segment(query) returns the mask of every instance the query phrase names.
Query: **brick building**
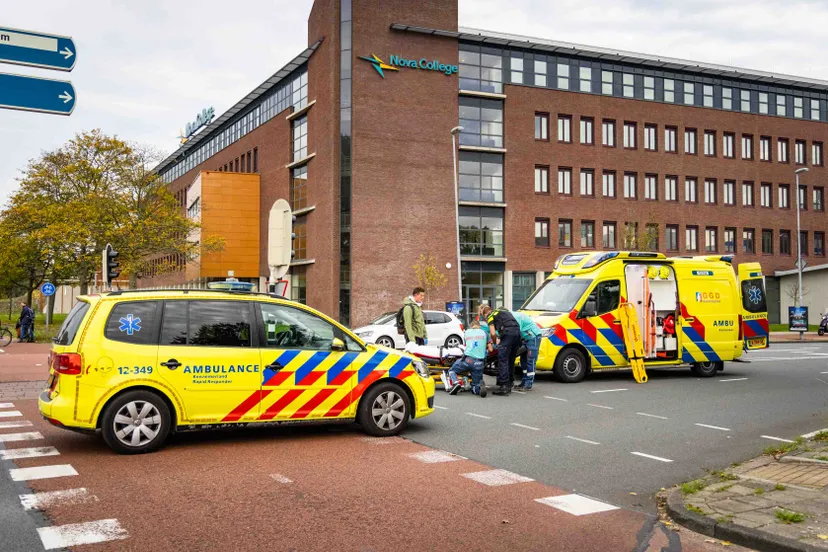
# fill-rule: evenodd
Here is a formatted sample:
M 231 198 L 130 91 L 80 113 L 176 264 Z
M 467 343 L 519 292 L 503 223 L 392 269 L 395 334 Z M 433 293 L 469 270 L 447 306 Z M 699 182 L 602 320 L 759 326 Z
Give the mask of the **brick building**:
M 459 216 L 463 298 L 471 309 L 482 300 L 517 308 L 564 252 L 581 249 L 652 249 L 675 255 L 720 254 L 762 263 L 766 274 L 792 268 L 797 250 L 795 169 L 806 168 L 801 187 L 803 257 L 811 264 L 824 264 L 826 231 L 824 147 L 828 118 L 828 82 L 458 27 L 457 1 L 315 0 L 308 22 L 308 49 L 210 124 L 156 168 L 186 205 L 186 191 L 201 170 L 259 174 L 260 229 L 258 274 L 235 274 L 265 285 L 268 210 L 277 198 L 288 198 L 297 217 L 290 294 L 353 326 L 396 307 L 415 282 L 412 266 L 422 252 L 433 254 L 449 284 L 431 297 L 434 306 L 457 298 L 457 243 L 455 217 Z M 458 138 L 459 207 L 455 199 L 451 129 L 462 125 Z M 768 280 L 770 302 L 779 305 L 779 286 Z

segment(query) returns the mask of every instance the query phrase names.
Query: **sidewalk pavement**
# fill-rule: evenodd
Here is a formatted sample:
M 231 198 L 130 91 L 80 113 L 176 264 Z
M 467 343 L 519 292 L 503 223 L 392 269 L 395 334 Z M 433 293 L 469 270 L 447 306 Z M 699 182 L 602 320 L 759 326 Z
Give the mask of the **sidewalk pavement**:
M 665 493 L 667 514 L 677 522 L 694 531 L 762 551 L 828 551 L 828 431 L 816 434 L 808 440 L 799 439 L 791 443 L 779 443 L 766 449 L 766 455 L 684 484 Z
M 48 356 L 51 344 L 21 343 L 15 342 L 4 348 L 0 349 L 0 403 L 10 399 L 35 399 L 43 389 L 49 373 Z
M 770 343 L 772 348 L 774 343 L 781 343 L 800 342 L 800 337 L 799 332 L 786 332 L 770 332 Z M 818 342 L 823 343 L 828 343 L 828 336 L 820 336 L 815 332 L 805 332 L 803 338 L 803 342 L 810 343 Z

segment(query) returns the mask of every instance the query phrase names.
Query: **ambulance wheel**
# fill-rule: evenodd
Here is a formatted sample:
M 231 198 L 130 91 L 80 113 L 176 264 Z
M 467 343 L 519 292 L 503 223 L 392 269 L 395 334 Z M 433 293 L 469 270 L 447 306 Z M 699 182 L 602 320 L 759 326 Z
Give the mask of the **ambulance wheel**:
M 585 378 L 587 371 L 587 364 L 584 355 L 577 348 L 566 348 L 558 356 L 555 363 L 554 372 L 561 381 L 565 383 L 577 383 Z
M 694 363 L 691 367 L 691 372 L 698 377 L 712 377 L 719 371 L 723 369 L 723 363 L 720 361 L 707 361 L 709 362 Z
M 359 405 L 357 420 L 365 432 L 373 436 L 383 437 L 397 435 L 407 426 L 410 418 L 411 407 L 408 395 L 399 385 L 389 382 L 383 382 L 371 388 L 362 398 Z
M 109 447 L 121 454 L 137 454 L 151 452 L 161 447 L 170 431 L 172 419 L 169 408 L 163 399 L 151 392 L 140 390 L 125 393 L 115 398 L 106 408 L 102 416 L 101 427 L 103 439 Z

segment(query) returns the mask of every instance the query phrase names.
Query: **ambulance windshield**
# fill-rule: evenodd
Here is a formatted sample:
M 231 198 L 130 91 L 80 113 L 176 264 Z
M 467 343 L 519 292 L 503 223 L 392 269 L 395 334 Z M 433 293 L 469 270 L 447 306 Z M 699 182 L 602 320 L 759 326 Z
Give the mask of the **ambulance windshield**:
M 555 278 L 546 281 L 526 302 L 521 309 L 559 313 L 569 312 L 573 309 L 592 281 L 588 279 L 568 278 Z

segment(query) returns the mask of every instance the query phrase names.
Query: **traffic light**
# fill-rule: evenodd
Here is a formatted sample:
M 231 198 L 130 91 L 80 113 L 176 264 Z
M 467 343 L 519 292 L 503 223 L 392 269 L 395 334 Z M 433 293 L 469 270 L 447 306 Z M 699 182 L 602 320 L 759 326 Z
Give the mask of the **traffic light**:
M 103 258 L 102 275 L 104 286 L 111 286 L 113 280 L 114 280 L 120 275 L 119 264 L 117 261 L 118 254 L 119 253 L 112 248 L 111 244 L 107 244 L 103 252 Z

